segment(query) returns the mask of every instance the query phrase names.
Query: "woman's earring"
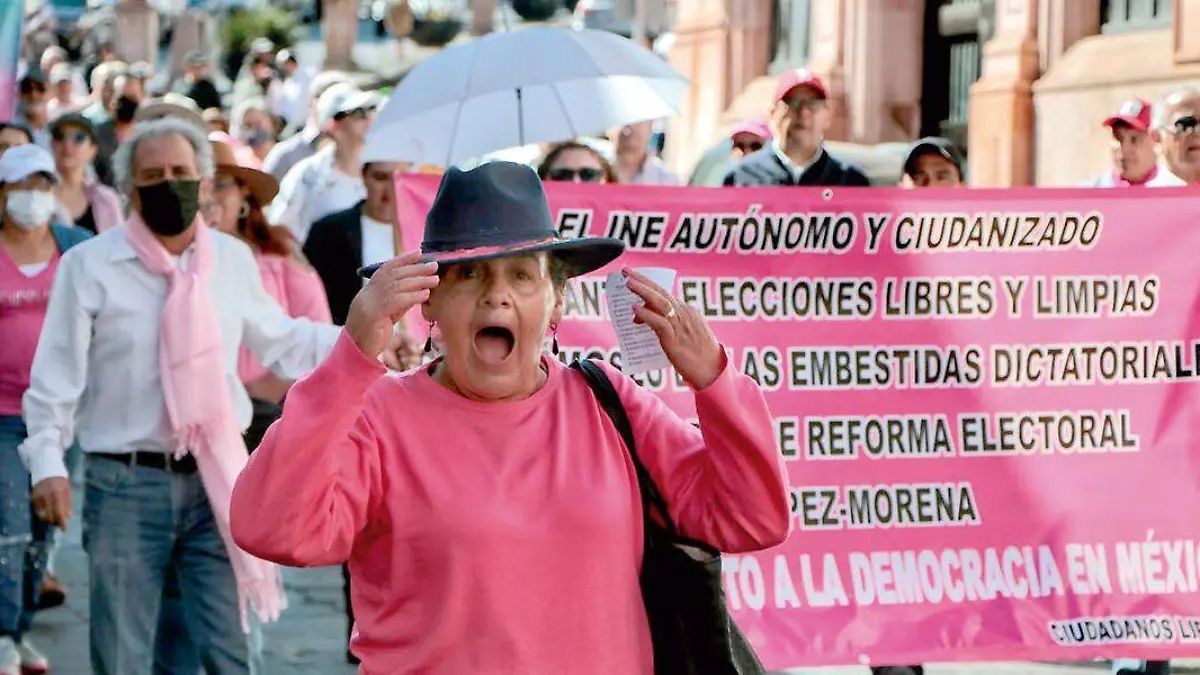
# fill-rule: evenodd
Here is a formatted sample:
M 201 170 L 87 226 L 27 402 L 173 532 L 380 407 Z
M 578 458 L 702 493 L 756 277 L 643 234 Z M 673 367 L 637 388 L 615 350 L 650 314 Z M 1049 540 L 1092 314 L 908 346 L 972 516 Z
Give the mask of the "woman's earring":
M 430 321 L 428 327 L 428 334 L 427 339 L 424 345 L 424 353 L 429 353 L 433 351 L 433 347 L 432 334 L 434 326 L 435 325 L 433 321 Z
M 551 350 L 553 354 L 557 356 L 560 350 L 557 338 L 557 323 L 553 323 L 550 327 L 552 331 L 552 341 Z

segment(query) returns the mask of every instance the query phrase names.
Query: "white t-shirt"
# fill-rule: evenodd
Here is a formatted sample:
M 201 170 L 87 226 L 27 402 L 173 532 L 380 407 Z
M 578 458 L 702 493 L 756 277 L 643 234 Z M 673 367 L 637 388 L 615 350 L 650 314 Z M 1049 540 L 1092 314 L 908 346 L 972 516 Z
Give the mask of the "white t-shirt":
M 364 213 L 361 217 L 362 243 L 362 265 L 365 266 L 389 260 L 396 255 L 395 246 L 395 237 L 393 225 L 376 220 L 368 216 Z

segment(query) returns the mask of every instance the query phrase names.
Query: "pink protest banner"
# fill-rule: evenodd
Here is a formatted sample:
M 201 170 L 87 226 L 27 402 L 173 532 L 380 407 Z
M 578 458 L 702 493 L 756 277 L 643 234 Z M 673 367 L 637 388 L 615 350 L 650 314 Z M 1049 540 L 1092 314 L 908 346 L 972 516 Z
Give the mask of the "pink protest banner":
M 562 236 L 613 235 L 630 244 L 619 265 L 669 267 L 679 272 L 673 292 L 703 313 L 732 356 L 731 364 L 758 379 L 768 398 L 793 487 L 794 533 L 784 545 L 757 555 L 727 557 L 725 571 L 730 607 L 770 668 L 865 663 L 881 665 L 942 661 L 1077 660 L 1098 657 L 1164 658 L 1200 654 L 1200 542 L 1194 521 L 1200 508 L 1200 420 L 1196 385 L 1200 363 L 1200 193 L 1189 189 L 949 191 L 654 188 L 552 184 L 547 187 Z M 605 312 L 602 277 L 616 266 L 576 281 L 559 334 L 564 360 L 587 355 L 621 362 Z M 438 179 L 405 177 L 397 194 L 406 243 L 415 248 Z M 682 415 L 694 416 L 691 396 L 669 371 L 641 378 Z

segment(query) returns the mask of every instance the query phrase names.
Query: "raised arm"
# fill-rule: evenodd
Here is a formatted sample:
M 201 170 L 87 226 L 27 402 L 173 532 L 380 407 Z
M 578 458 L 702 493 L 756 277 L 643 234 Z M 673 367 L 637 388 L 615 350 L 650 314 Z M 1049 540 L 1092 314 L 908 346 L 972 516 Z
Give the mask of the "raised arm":
M 379 448 L 369 418 L 362 413 L 367 390 L 387 371 L 376 359 L 392 338 L 393 326 L 410 308 L 428 298 L 429 290 L 438 283 L 435 264 L 418 264 L 419 254 L 412 253 L 384 264 L 354 301 L 346 327 L 328 358 L 310 374 L 295 384 L 286 397 L 282 416 L 269 430 L 235 485 L 231 509 L 231 525 L 235 542 L 246 551 L 264 559 L 295 566 L 327 565 L 347 560 L 356 537 L 370 522 L 372 502 L 377 502 L 380 490 Z
M 259 558 L 285 565 L 306 567 L 342 563 L 348 558 L 355 538 L 368 522 L 371 502 L 377 499 L 380 488 L 378 451 L 372 426 L 361 413 L 368 388 L 387 370 L 378 362 L 364 357 L 349 336 L 343 333 L 325 361 L 291 388 L 285 399 L 281 418 L 272 425 L 236 482 L 231 503 L 231 531 L 238 546 Z
M 790 533 L 791 519 L 786 469 L 775 442 L 772 416 L 756 383 L 726 362 L 722 371 L 712 384 L 694 394 L 699 429 L 671 411 L 660 398 L 611 368 L 608 373 L 622 400 L 634 432 L 636 451 L 662 493 L 680 533 L 731 553 L 759 550 L 782 543 Z
M 638 388 L 630 378 L 612 375 L 633 427 L 637 452 L 663 494 L 672 517 L 682 533 L 727 552 L 744 552 L 771 547 L 785 540 L 791 529 L 791 516 L 785 465 L 775 445 L 772 416 L 755 381 L 736 371 L 701 315 L 634 270 L 626 270 L 628 288 L 645 302 L 634 310 L 635 321 L 651 327 L 672 365 L 694 391 L 699 430 L 682 420 L 654 395 Z

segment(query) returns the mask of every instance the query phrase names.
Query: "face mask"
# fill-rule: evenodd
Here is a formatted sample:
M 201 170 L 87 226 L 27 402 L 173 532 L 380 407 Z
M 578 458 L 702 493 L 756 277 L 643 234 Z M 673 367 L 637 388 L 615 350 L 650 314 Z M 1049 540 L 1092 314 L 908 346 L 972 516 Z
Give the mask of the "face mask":
M 257 147 L 262 145 L 271 140 L 271 136 L 267 131 L 260 129 L 248 129 L 241 134 L 243 139 L 250 147 Z
M 11 220 L 20 228 L 26 230 L 32 230 L 47 224 L 57 208 L 57 200 L 53 193 L 44 191 L 26 190 L 18 190 L 9 192 L 6 203 L 6 211 Z
M 114 115 L 117 121 L 121 123 L 128 123 L 132 121 L 139 106 L 138 101 L 126 96 L 122 96 L 118 98 L 115 108 Z
M 137 187 L 137 191 L 140 201 L 140 213 L 145 223 L 153 232 L 162 236 L 172 236 L 180 234 L 191 225 L 199 210 L 199 180 L 180 180 L 178 181 L 163 181 L 150 185 Z

